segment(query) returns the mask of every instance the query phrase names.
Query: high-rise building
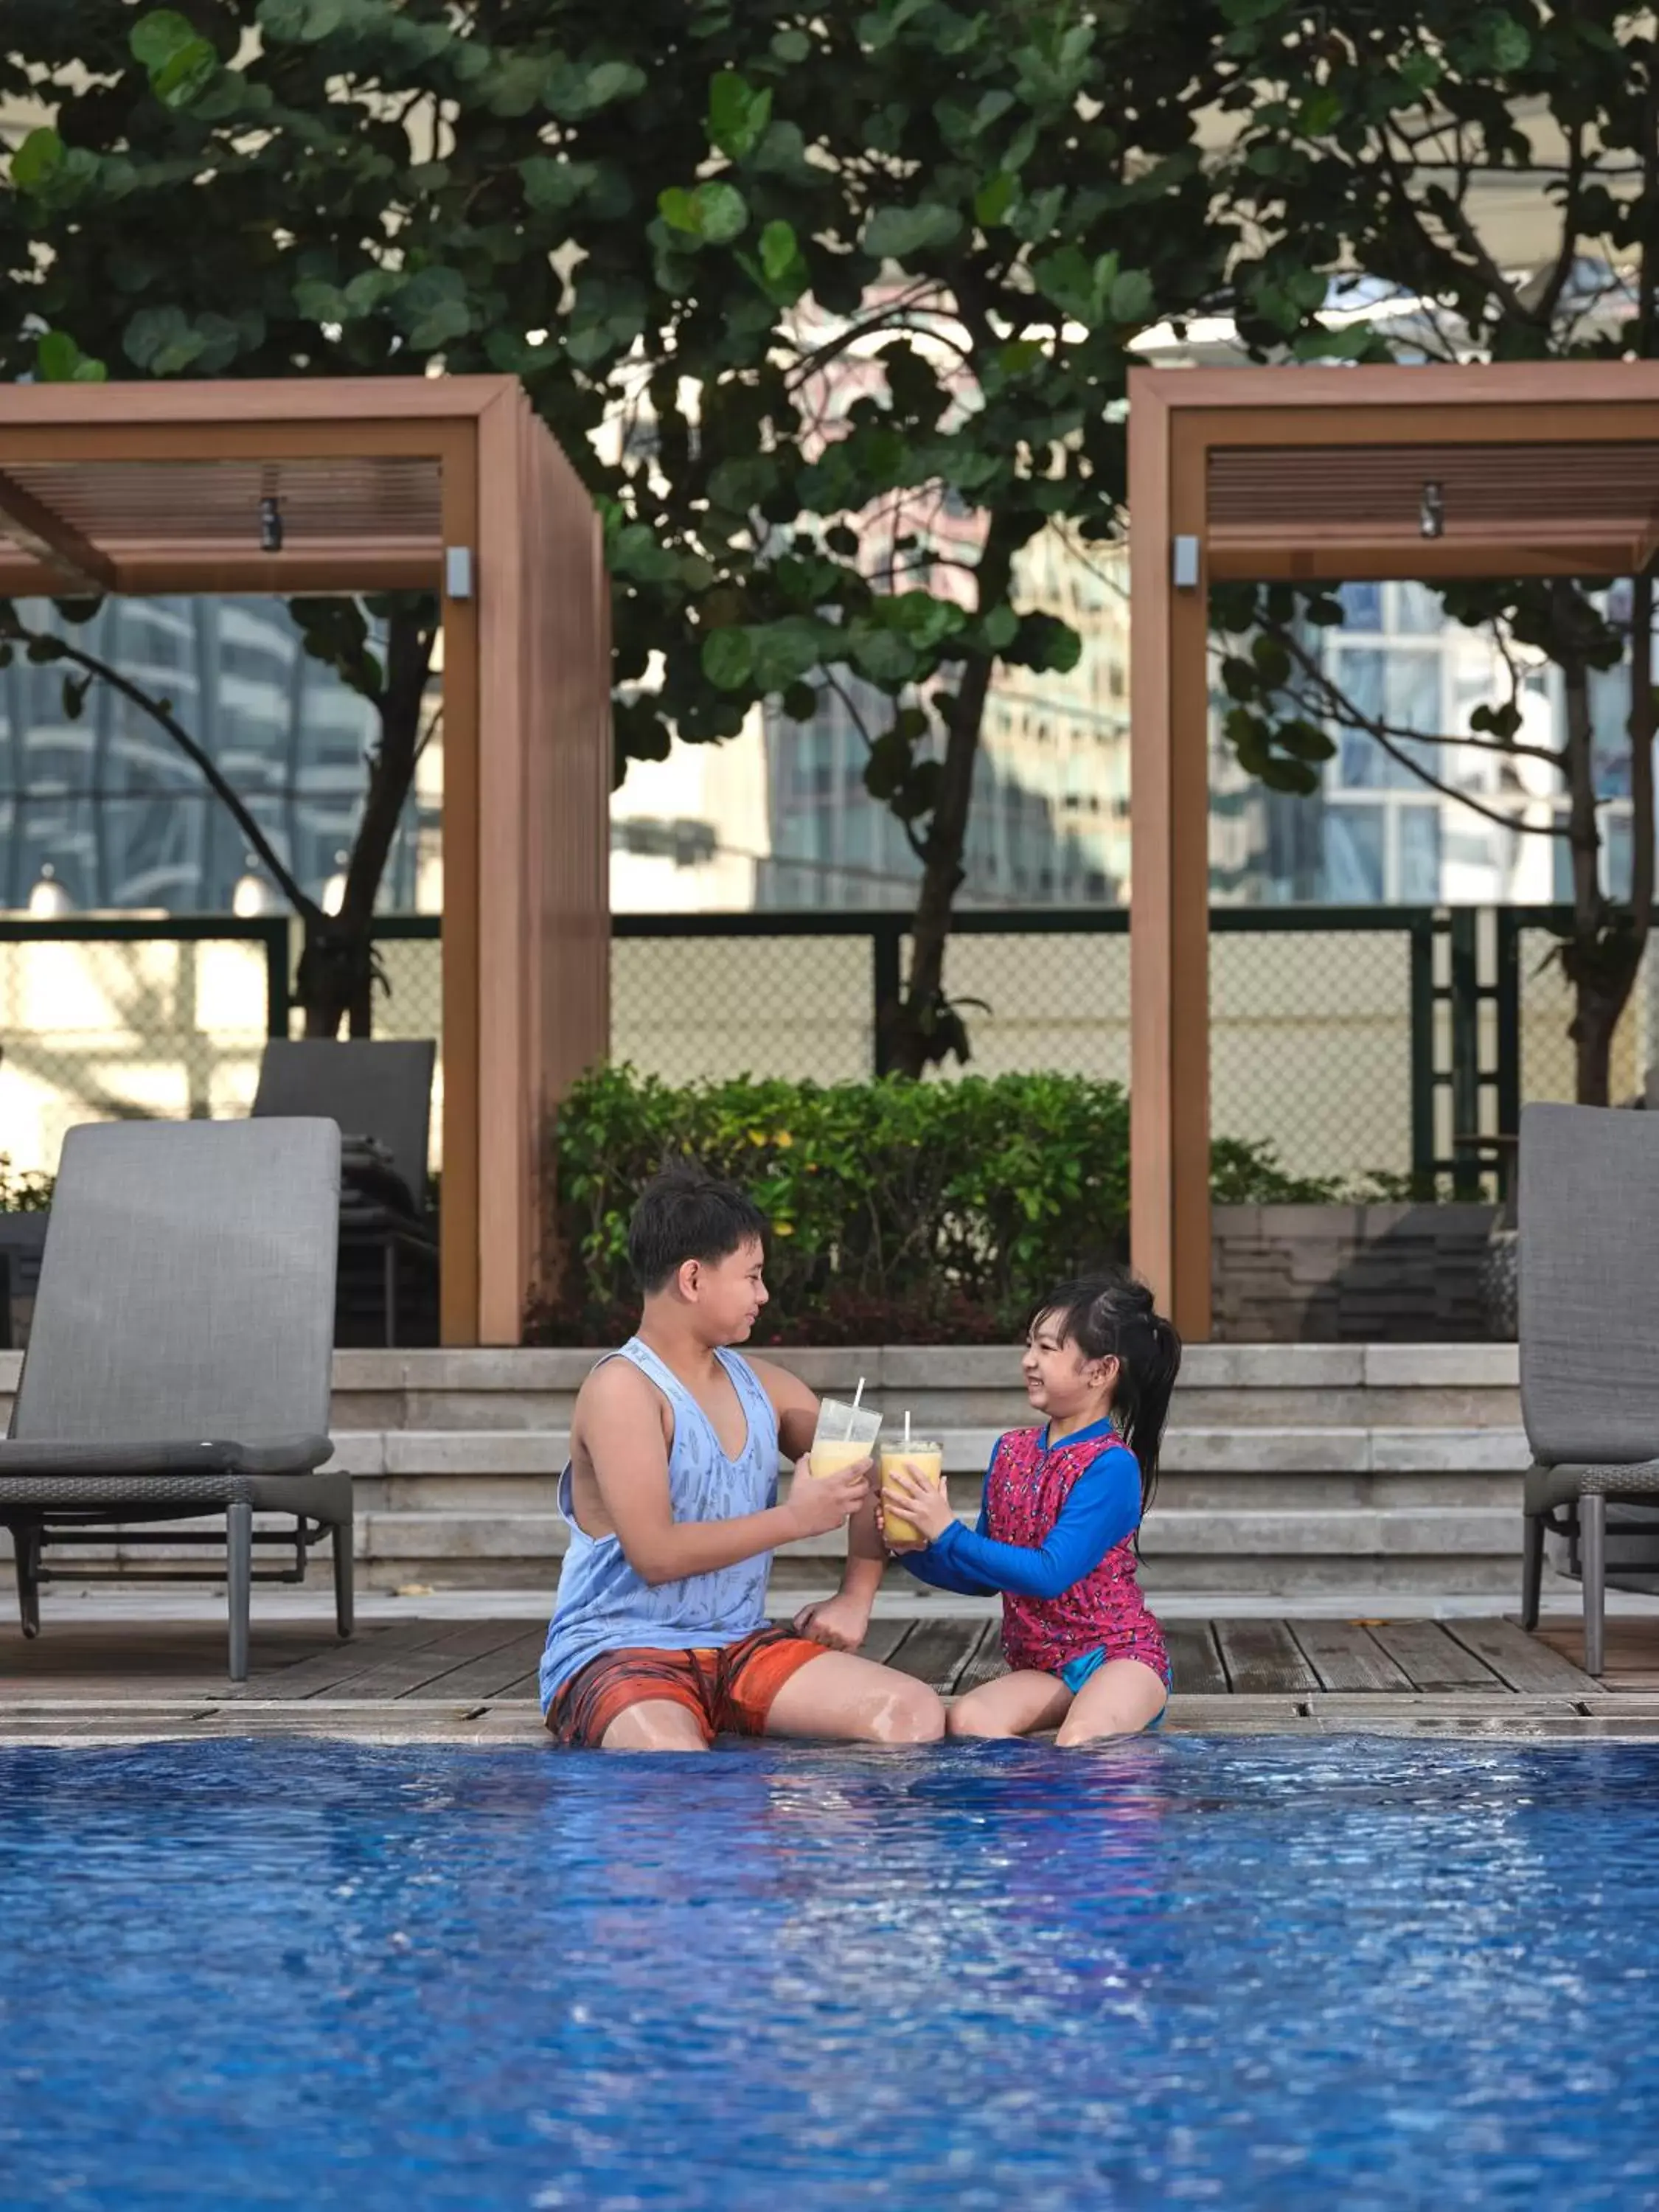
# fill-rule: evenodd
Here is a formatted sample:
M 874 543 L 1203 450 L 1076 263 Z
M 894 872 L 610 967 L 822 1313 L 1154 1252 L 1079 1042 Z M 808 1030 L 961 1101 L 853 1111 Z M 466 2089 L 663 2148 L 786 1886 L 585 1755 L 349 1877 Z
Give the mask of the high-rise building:
M 0 905 L 21 908 L 44 878 L 75 908 L 228 912 L 258 878 L 237 824 L 157 720 L 108 685 L 94 680 L 76 714 L 65 693 L 66 662 L 31 663 L 19 652 L 0 673 Z M 111 599 L 75 635 L 170 709 L 220 769 L 303 888 L 324 900 L 354 835 L 364 785 L 363 757 L 377 732 L 373 708 L 306 653 L 283 603 L 269 599 Z M 381 902 L 403 912 L 441 902 L 437 874 L 441 753 L 422 761 L 392 846 Z M 20 611 L 32 629 L 47 625 L 52 610 L 27 604 Z
M 1065 674 L 998 666 L 988 700 L 976 768 L 963 905 L 1097 904 L 1121 899 L 1128 872 L 1128 607 L 1126 561 L 1119 547 L 1081 548 L 1052 528 L 1024 550 L 1016 572 L 1016 600 L 1066 619 L 1084 641 L 1078 666 Z M 770 781 L 772 858 L 759 877 L 758 903 L 772 907 L 903 906 L 913 897 L 921 866 L 899 821 L 866 790 L 863 770 L 870 741 L 885 729 L 893 702 L 855 678 L 839 672 L 811 719 L 799 724 L 769 708 L 766 749 Z

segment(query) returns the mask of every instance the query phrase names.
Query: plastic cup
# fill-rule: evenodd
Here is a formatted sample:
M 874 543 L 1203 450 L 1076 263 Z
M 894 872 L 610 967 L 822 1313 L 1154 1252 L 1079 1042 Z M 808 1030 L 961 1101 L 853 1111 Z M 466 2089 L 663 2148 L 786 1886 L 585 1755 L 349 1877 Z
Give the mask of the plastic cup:
M 909 1443 L 890 1443 L 881 1450 L 880 1474 L 884 1509 L 884 1518 L 887 1537 L 900 1543 L 918 1543 L 924 1540 L 921 1531 L 886 1503 L 894 1470 L 905 1466 L 936 1487 L 944 1484 L 942 1445 L 939 1442 L 914 1439 Z
M 820 1479 L 873 1459 L 881 1426 L 881 1415 L 873 1410 L 828 1399 L 823 1400 L 809 1460 L 809 1474 Z

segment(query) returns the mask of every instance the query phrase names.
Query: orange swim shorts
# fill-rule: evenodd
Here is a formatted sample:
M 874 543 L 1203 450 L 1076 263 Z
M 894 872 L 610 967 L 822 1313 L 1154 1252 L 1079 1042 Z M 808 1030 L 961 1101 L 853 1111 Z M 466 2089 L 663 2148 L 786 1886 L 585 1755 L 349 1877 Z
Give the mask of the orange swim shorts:
M 771 1706 L 784 1684 L 805 1663 L 824 1653 L 826 1646 L 770 1625 L 725 1648 L 708 1650 L 619 1649 L 594 1658 L 560 1686 L 547 1711 L 545 1726 L 562 1745 L 598 1748 L 619 1714 L 646 1700 L 675 1702 L 692 1712 L 708 1744 L 721 1734 L 757 1736 L 763 1733 Z

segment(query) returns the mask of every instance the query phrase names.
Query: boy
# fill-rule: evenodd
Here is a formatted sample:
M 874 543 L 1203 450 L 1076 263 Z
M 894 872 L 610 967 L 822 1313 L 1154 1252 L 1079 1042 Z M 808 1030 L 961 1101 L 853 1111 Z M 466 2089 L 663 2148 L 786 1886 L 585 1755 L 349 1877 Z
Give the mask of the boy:
M 539 1676 L 547 1727 L 562 1743 L 617 1749 L 703 1752 L 720 1732 L 913 1744 L 939 1739 L 945 1723 L 940 1698 L 916 1680 L 856 1656 L 884 1563 L 866 1468 L 816 1480 L 803 1471 L 818 1410 L 813 1393 L 785 1371 L 738 1355 L 763 1304 L 763 1218 L 744 1194 L 690 1165 L 666 1170 L 642 1191 L 629 1226 L 629 1255 L 645 1301 L 638 1334 L 593 1369 L 579 1395 L 559 1501 L 571 1534 Z M 773 1548 L 850 1522 L 848 1564 L 838 1597 L 802 1613 L 793 1631 L 769 1626 L 764 1598 Z M 787 1504 L 776 1503 L 779 1446 L 798 1467 Z

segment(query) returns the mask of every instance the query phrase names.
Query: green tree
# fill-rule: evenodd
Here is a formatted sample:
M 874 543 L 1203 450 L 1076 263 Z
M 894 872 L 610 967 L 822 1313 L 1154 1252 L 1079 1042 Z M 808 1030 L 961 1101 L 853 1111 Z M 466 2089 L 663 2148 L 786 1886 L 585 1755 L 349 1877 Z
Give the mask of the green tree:
M 1005 0 L 994 9 L 887 0 L 861 13 L 754 0 L 208 0 L 139 15 L 120 0 L 12 0 L 0 90 L 49 97 L 54 120 L 17 148 L 0 210 L 0 253 L 15 310 L 0 328 L 0 374 L 178 375 L 496 370 L 515 373 L 602 504 L 614 591 L 618 762 L 733 735 L 759 698 L 810 713 L 818 688 L 850 667 L 892 702 L 871 735 L 866 781 L 905 824 L 923 864 L 911 975 L 891 1018 L 895 1062 L 914 1072 L 966 1044 L 943 978 L 988 688 L 997 660 L 1064 668 L 1079 647 L 1060 622 L 1015 601 L 1016 555 L 1049 521 L 1101 538 L 1120 525 L 1127 348 L 1147 325 L 1219 298 L 1232 240 L 1200 159 L 1195 118 L 1231 81 L 1215 8 L 1195 0 Z M 388 688 L 425 635 L 417 610 L 392 610 L 380 722 L 388 791 L 413 749 Z M 367 942 L 362 912 L 335 936 L 336 1001 L 364 1004 Z M 331 658 L 349 627 L 331 617 L 312 634 Z M 869 387 L 837 411 L 852 359 Z
M 1659 326 L 1659 66 L 1650 11 L 1593 0 L 1567 9 L 1443 0 L 1405 12 L 1358 7 L 1312 10 L 1279 0 L 1224 0 L 1229 55 L 1251 93 L 1223 96 L 1237 111 L 1237 133 L 1218 180 L 1255 241 L 1237 265 L 1240 336 L 1256 358 L 1499 360 L 1653 358 Z M 1314 789 L 1335 726 L 1365 731 L 1414 778 L 1512 826 L 1516 815 L 1445 784 L 1423 738 L 1478 750 L 1512 786 L 1521 761 L 1539 758 L 1561 779 L 1565 818 L 1526 833 L 1565 839 L 1571 856 L 1571 919 L 1558 954 L 1573 992 L 1578 1097 L 1607 1103 L 1613 1040 L 1647 945 L 1655 885 L 1651 571 L 1632 580 L 1626 613 L 1610 613 L 1607 578 L 1506 580 L 1441 590 L 1448 616 L 1492 633 L 1510 675 L 1466 732 L 1415 732 L 1364 709 L 1334 683 L 1314 633 L 1341 623 L 1341 605 L 1328 592 L 1227 591 L 1216 595 L 1229 737 L 1243 767 L 1283 791 Z M 1589 678 L 1628 660 L 1632 872 L 1623 896 L 1605 886 Z M 1526 664 L 1543 659 L 1560 671 L 1560 736 L 1542 745 L 1524 730 L 1518 690 Z M 1536 265 L 1516 269 L 1495 225 L 1519 191 L 1534 195 L 1535 215 L 1554 234 Z M 1327 321 L 1324 310 L 1346 299 L 1371 312 Z

